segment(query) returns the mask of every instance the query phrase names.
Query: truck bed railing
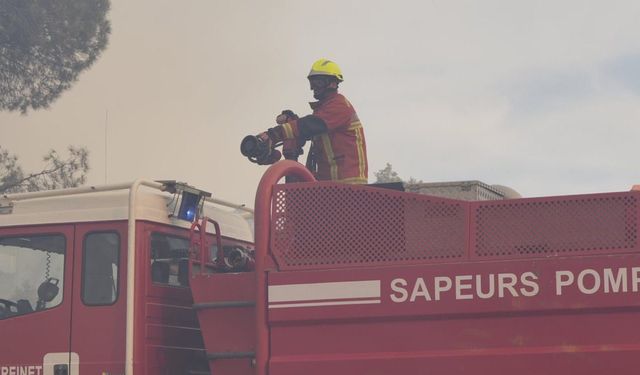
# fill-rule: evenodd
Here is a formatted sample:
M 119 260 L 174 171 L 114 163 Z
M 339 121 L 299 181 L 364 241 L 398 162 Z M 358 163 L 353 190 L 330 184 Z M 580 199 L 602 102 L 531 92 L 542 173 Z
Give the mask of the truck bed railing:
M 274 186 L 271 210 L 270 239 L 271 250 L 280 271 L 424 264 L 475 261 L 506 260 L 630 253 L 639 252 L 640 222 L 640 191 L 493 201 L 462 201 L 374 188 L 366 186 L 318 182 L 280 185 Z

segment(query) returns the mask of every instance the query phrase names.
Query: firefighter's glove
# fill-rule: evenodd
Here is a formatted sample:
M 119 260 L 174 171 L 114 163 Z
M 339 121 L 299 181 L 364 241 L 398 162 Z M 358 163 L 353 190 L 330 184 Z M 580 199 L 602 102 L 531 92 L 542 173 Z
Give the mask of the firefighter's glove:
M 283 110 L 281 114 L 276 117 L 276 123 L 280 125 L 284 124 L 292 120 L 296 120 L 299 118 L 298 117 L 293 111 L 289 110 Z
M 280 145 L 278 144 L 274 138 L 274 135 L 271 129 L 269 131 L 263 132 L 256 135 L 260 142 L 260 148 L 261 152 L 256 157 L 255 163 L 259 165 L 268 165 L 273 164 L 281 159 L 282 153 L 274 148 Z

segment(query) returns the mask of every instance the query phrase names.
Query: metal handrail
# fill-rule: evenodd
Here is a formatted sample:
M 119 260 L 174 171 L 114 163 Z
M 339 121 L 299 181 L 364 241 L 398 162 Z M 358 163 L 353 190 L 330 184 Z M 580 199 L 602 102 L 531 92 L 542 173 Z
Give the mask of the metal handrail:
M 267 299 L 266 268 L 270 236 L 271 206 L 274 185 L 284 177 L 289 176 L 295 177 L 301 182 L 312 182 L 316 181 L 311 172 L 301 164 L 290 160 L 285 160 L 272 165 L 265 173 L 261 179 L 257 190 L 255 202 L 255 240 L 256 304 L 256 358 L 256 375 L 267 375 L 268 344 Z
M 208 217 L 203 217 L 193 222 L 190 228 L 190 250 L 198 249 L 200 269 L 201 274 L 205 268 L 209 263 L 221 270 L 226 270 L 227 266 L 224 260 L 224 253 L 222 245 L 221 233 L 220 226 L 218 222 Z M 207 246 L 207 235 L 206 224 L 211 222 L 214 226 L 217 251 L 215 262 L 209 262 L 209 250 Z M 193 264 L 195 260 L 193 256 L 189 256 L 189 275 L 193 275 Z

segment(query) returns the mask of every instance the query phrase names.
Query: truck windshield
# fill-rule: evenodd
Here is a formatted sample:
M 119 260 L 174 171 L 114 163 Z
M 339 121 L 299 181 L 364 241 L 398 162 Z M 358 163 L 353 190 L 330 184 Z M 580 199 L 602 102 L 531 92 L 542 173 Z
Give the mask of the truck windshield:
M 66 243 L 64 235 L 26 235 L 22 236 L 0 237 L 0 319 L 4 319 L 54 307 L 61 303 L 63 295 L 64 262 Z

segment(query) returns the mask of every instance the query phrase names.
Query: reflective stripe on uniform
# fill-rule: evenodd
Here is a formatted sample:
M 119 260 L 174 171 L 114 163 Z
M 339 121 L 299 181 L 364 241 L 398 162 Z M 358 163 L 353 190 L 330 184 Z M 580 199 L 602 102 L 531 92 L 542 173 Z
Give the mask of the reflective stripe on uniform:
M 362 127 L 362 125 L 360 121 L 353 121 L 348 128 L 348 130 L 352 130 L 361 129 Z
M 366 184 L 365 167 L 366 169 L 365 162 L 366 157 L 364 149 L 364 137 L 363 130 L 361 125 L 355 129 L 356 143 L 358 155 L 358 163 L 359 177 L 364 178 Z
M 294 138 L 294 134 L 293 129 L 291 124 L 287 122 L 288 123 L 283 124 L 282 127 L 284 132 L 284 136 L 286 139 L 290 139 Z
M 366 157 L 364 149 L 364 138 L 363 129 L 362 125 L 360 121 L 353 121 L 348 128 L 349 131 L 353 131 L 356 139 L 356 145 L 358 157 L 358 178 L 365 178 L 365 159 Z
M 325 134 L 320 135 L 321 141 L 322 139 L 323 146 L 328 163 L 329 163 L 330 169 L 331 180 L 337 180 L 338 178 L 337 168 L 337 164 L 335 160 L 335 156 L 333 150 L 329 136 L 325 132 Z

